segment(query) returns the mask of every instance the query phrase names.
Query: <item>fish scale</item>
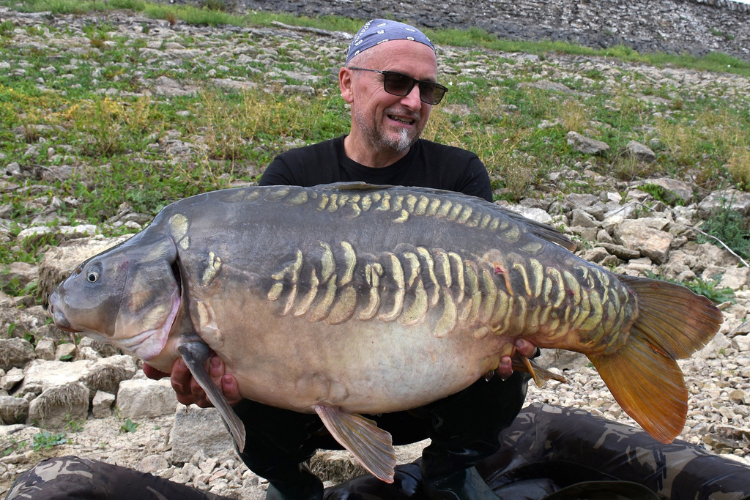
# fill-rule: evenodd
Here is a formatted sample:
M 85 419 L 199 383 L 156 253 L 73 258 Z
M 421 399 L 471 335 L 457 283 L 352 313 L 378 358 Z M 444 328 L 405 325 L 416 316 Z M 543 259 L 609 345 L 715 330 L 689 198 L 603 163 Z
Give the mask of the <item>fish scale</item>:
M 49 298 L 54 323 L 64 330 L 96 334 L 166 372 L 181 356 L 221 414 L 240 450 L 244 444 L 244 428 L 204 368 L 213 351 L 235 377 L 242 396 L 268 405 L 320 415 L 329 431 L 371 471 L 387 482 L 392 480 L 395 457 L 389 436 L 359 415 L 412 409 L 460 391 L 495 370 L 503 356 L 514 355 L 514 339 L 524 338 L 541 347 L 574 350 L 588 356 L 623 409 L 660 441 L 669 442 L 680 432 L 687 414 L 687 391 L 676 359 L 686 357 L 710 340 L 721 324 L 721 314 L 708 300 L 672 283 L 615 275 L 570 253 L 574 245 L 557 231 L 478 198 L 430 189 L 374 186 L 355 183 L 306 188 L 287 186 L 250 187 L 206 193 L 170 204 L 146 229 L 123 244 L 83 263 Z M 552 376 L 526 361 L 522 366 L 536 377 Z

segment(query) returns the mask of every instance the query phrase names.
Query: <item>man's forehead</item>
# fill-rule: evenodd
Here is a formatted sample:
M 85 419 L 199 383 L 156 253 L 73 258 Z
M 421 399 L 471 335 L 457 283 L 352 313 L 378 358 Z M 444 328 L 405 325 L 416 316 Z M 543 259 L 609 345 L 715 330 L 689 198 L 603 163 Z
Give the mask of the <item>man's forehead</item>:
M 435 54 L 429 49 L 423 45 L 409 41 L 395 40 L 373 48 L 359 58 L 353 59 L 354 65 L 364 64 L 375 69 L 401 72 L 419 79 L 434 79 L 437 75 L 437 60 Z
M 350 44 L 347 55 L 346 64 L 353 58 L 367 50 L 374 48 L 391 41 L 406 40 L 422 44 L 430 48 L 434 54 L 435 48 L 431 41 L 421 31 L 414 27 L 403 23 L 382 19 L 375 19 L 367 22 L 357 33 Z

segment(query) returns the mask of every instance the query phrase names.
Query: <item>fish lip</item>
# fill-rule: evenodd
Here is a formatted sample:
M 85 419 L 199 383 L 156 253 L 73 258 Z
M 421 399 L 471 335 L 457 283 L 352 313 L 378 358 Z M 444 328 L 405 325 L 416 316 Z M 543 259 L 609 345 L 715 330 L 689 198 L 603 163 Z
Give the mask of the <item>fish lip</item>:
M 60 308 L 60 298 L 57 292 L 53 292 L 48 299 L 49 304 L 47 310 L 48 313 L 56 327 L 64 331 L 72 333 L 79 333 L 83 331 L 81 330 L 74 329 L 65 315 Z
M 144 331 L 128 339 L 122 339 L 117 342 L 119 347 L 133 353 L 146 362 L 158 356 L 164 348 L 167 342 L 168 338 L 181 304 L 181 298 L 179 289 L 172 294 L 172 308 L 167 318 L 162 326 L 158 328 Z

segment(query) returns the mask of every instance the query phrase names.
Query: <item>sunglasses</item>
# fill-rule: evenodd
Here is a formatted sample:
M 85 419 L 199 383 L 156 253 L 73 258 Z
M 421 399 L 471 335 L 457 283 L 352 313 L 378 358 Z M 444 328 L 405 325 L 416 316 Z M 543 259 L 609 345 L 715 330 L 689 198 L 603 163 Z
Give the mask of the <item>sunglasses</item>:
M 429 81 L 417 80 L 407 75 L 401 73 L 390 71 L 383 71 L 354 67 L 347 68 L 351 70 L 367 71 L 383 74 L 384 91 L 390 94 L 403 97 L 408 95 L 413 89 L 415 85 L 419 84 L 420 100 L 426 104 L 435 105 L 440 102 L 448 90 L 445 86 Z

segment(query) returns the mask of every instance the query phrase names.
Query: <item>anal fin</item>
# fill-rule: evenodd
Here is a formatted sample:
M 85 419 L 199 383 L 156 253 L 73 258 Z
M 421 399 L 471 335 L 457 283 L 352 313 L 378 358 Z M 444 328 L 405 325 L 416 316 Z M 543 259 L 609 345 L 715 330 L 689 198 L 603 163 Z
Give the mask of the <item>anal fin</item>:
M 365 469 L 384 482 L 393 483 L 394 479 L 394 470 L 396 463 L 395 450 L 392 445 L 392 437 L 388 432 L 381 429 L 372 421 L 357 414 L 347 412 L 337 407 L 316 405 L 315 410 L 332 436 L 343 446 L 355 456 Z
M 205 367 L 211 353 L 210 348 L 203 342 L 194 341 L 183 343 L 177 348 L 193 376 L 206 393 L 210 401 L 219 412 L 225 425 L 231 434 L 239 452 L 243 452 L 246 436 L 244 425 L 229 404 L 219 388 L 214 383 Z

